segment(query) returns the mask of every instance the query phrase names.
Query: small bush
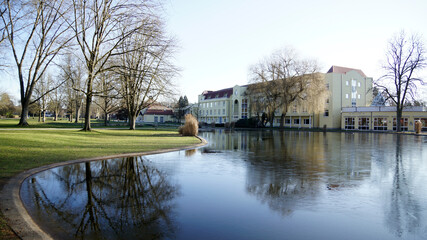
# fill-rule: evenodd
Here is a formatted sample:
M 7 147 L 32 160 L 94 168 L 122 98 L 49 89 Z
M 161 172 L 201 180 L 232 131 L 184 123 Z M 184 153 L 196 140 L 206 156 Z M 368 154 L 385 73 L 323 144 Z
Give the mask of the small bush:
M 184 136 L 196 136 L 198 133 L 198 122 L 196 118 L 192 115 L 190 114 L 186 114 L 185 117 L 185 124 L 179 128 L 179 133 L 183 135 Z

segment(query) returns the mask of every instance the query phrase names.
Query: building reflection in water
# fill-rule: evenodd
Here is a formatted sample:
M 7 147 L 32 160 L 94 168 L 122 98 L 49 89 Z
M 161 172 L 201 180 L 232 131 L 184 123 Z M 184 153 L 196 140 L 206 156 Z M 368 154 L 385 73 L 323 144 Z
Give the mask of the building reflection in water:
M 361 133 L 328 133 L 267 130 L 259 131 L 217 131 L 200 133 L 209 143 L 206 147 L 178 152 L 142 157 L 106 160 L 67 166 L 40 173 L 26 180 L 21 191 L 22 198 L 31 215 L 57 238 L 80 238 L 207 239 L 233 238 L 238 239 L 375 239 L 425 239 L 427 229 L 425 221 L 427 213 L 427 163 L 426 142 L 425 138 L 387 134 Z

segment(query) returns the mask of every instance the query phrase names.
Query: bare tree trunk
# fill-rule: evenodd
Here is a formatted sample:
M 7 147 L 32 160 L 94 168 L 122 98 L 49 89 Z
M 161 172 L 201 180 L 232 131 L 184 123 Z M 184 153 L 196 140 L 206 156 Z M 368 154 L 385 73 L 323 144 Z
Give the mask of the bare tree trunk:
M 43 110 L 42 113 L 42 122 L 45 122 L 46 120 L 46 110 Z
M 27 121 L 28 117 L 29 107 L 29 103 L 28 101 L 24 101 L 22 102 L 21 100 L 22 104 L 21 117 L 18 125 L 21 126 L 27 126 L 29 125 Z
M 86 102 L 85 117 L 85 121 L 84 126 L 82 130 L 87 131 L 91 131 L 90 116 L 91 112 L 90 112 L 92 100 L 92 94 L 93 90 L 92 85 L 92 80 L 93 80 L 91 75 L 89 75 L 88 80 L 87 89 Z
M 54 112 L 54 121 L 57 121 L 58 117 L 58 112 L 57 108 Z
M 108 115 L 106 110 L 104 110 L 104 126 L 107 126 L 108 124 Z
M 135 130 L 136 128 L 135 129 L 136 123 L 136 114 L 129 114 L 129 122 L 130 130 Z
M 39 114 L 38 122 L 41 122 L 42 110 L 41 111 L 40 109 Z
M 285 114 L 282 113 L 280 121 L 280 128 L 284 128 L 284 124 Z
M 402 112 L 402 108 L 399 106 L 397 106 L 396 119 L 396 130 L 397 132 L 401 132 L 401 124 Z
M 75 123 L 78 123 L 79 122 L 81 107 L 77 102 L 76 100 L 76 108 Z

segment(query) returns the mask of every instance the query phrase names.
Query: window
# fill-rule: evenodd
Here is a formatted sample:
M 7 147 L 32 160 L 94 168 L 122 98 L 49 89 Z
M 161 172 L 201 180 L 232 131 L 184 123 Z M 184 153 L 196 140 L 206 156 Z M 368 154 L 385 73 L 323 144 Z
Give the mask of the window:
M 374 118 L 373 125 L 374 123 L 374 130 L 387 130 L 387 118 L 381 117 L 377 117 L 379 118 Z
M 242 119 L 247 119 L 248 117 L 248 100 L 246 99 L 242 99 Z
M 349 98 L 349 94 L 345 94 L 345 98 L 348 99 Z
M 285 124 L 291 124 L 291 119 L 290 118 L 286 118 L 285 120 Z
M 294 120 L 294 124 L 295 124 L 299 125 L 300 123 L 300 119 L 299 118 L 295 118 Z
M 408 131 L 408 118 L 403 118 L 402 116 L 400 123 L 401 121 L 401 131 Z M 393 130 L 396 131 L 397 129 L 397 118 L 393 118 Z
M 358 126 L 359 124 L 358 129 L 361 130 L 369 130 L 370 119 L 368 118 L 360 117 L 358 121 Z
M 210 115 L 212 115 L 212 110 L 210 110 Z
M 296 113 L 297 112 L 297 108 L 296 104 L 294 104 L 292 110 L 293 113 Z
M 326 104 L 329 104 L 329 98 L 326 99 Z
M 223 101 L 223 105 L 225 108 L 225 101 Z
M 310 123 L 310 119 L 304 119 L 303 122 L 305 125 L 309 125 Z
M 329 116 L 329 111 L 326 109 L 324 113 L 324 116 L 327 117 Z
M 349 81 L 347 79 L 346 84 L 347 87 L 349 85 Z
M 360 93 L 359 95 L 358 93 L 358 99 L 362 98 L 361 97 Z
M 158 121 L 158 117 L 156 115 L 154 118 L 154 122 L 157 123 Z
M 353 118 L 345 118 L 345 129 L 347 130 L 354 129 L 355 121 L 355 119 Z
M 223 115 L 225 115 L 225 109 L 223 109 L 222 113 L 223 111 Z
M 164 121 L 164 117 L 162 115 L 160 118 L 160 123 L 163 123 Z
M 358 81 L 358 87 L 362 86 L 361 85 L 360 81 L 359 83 Z

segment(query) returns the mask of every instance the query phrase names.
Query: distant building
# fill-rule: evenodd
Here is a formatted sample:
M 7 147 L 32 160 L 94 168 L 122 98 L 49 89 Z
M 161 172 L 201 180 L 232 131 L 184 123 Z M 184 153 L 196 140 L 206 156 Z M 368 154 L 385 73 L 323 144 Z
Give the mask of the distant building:
M 169 122 L 173 121 L 174 114 L 172 109 L 161 105 L 153 105 L 148 108 L 141 111 L 136 120 L 136 122 L 141 123 L 162 123 Z
M 396 115 L 396 107 L 390 106 L 372 106 L 370 107 L 357 107 L 343 108 L 342 110 L 341 125 L 343 130 L 367 130 L 390 131 L 396 131 L 397 126 Z M 423 124 L 423 131 L 427 131 L 427 108 L 422 106 L 417 107 L 405 107 L 402 114 L 401 123 L 401 131 L 414 131 L 415 121 L 420 120 Z
M 288 111 L 284 120 L 284 127 L 310 128 L 314 127 L 321 128 L 337 129 L 378 130 L 395 130 L 396 126 L 396 109 L 393 107 L 385 107 L 385 101 L 383 96 L 379 93 L 373 100 L 373 79 L 365 75 L 360 69 L 356 69 L 336 66 L 332 66 L 325 74 L 323 74 L 326 86 L 329 90 L 329 97 L 326 101 L 324 113 L 316 113 L 308 112 L 304 106 L 293 105 Z M 198 105 L 199 109 L 198 120 L 205 123 L 221 123 L 234 122 L 240 119 L 245 119 L 256 115 L 250 112 L 250 101 L 246 93 L 247 85 L 240 86 L 236 85 L 231 88 L 227 88 L 215 91 L 204 91 L 198 98 Z M 426 131 L 427 115 L 426 107 L 411 107 L 404 110 L 402 121 L 403 131 L 414 131 L 414 121 L 418 120 L 423 123 L 423 131 Z M 280 126 L 280 117 L 282 113 L 279 109 L 275 114 L 274 126 Z
M 325 80 L 325 83 L 330 92 L 330 97 L 326 101 L 326 106 L 325 111 L 321 114 L 317 114 L 310 112 L 303 106 L 293 106 L 287 111 L 284 123 L 284 127 L 300 127 L 309 128 L 314 127 L 341 128 L 341 120 L 340 116 L 342 107 L 361 106 L 368 106 L 372 101 L 371 86 L 372 88 L 372 78 L 368 78 L 361 70 L 356 69 L 332 66 L 326 74 L 322 74 Z M 237 85 L 231 88 L 222 89 L 217 91 L 204 91 L 199 97 L 199 121 L 207 123 L 222 123 L 231 122 L 250 117 L 254 115 L 250 111 L 250 101 L 245 91 L 248 85 L 240 86 Z M 279 110 L 275 115 L 274 126 L 280 126 L 280 121 L 281 111 Z

